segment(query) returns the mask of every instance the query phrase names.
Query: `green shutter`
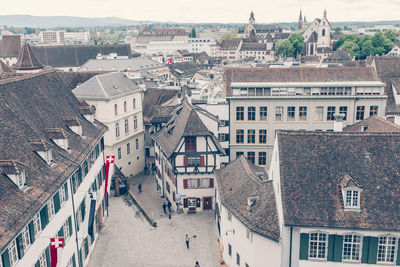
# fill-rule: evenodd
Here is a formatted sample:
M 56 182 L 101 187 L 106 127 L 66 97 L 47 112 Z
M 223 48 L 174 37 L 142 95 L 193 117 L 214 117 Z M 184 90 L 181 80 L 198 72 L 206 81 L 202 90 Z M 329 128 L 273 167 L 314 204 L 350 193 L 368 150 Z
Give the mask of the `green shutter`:
M 76 267 L 76 265 L 75 252 L 72 256 L 72 261 L 73 267 Z
M 73 193 L 76 193 L 76 176 L 75 175 L 77 174 L 74 174 L 71 178 L 73 190 Z
M 368 259 L 368 263 L 371 264 L 376 264 L 377 259 L 377 255 L 378 239 L 377 237 L 370 237 L 369 250 Z
M 369 249 L 370 237 L 368 236 L 364 236 L 363 239 L 362 252 L 361 263 L 368 263 Z
M 29 228 L 30 241 L 32 245 L 33 244 L 35 240 L 34 227 L 33 222 L 32 220 L 29 224 L 28 228 Z
M 59 192 L 58 192 L 54 195 L 53 200 L 54 200 L 55 214 L 59 211 L 60 207 L 60 201 Z
M 64 235 L 63 227 L 62 225 L 58 232 L 58 237 L 63 237 Z
M 35 267 L 40 267 L 40 265 L 39 260 L 35 263 Z
M 69 229 L 69 235 L 72 236 L 73 229 L 72 228 L 72 222 L 71 217 L 70 215 L 68 219 Z
M 335 240 L 335 235 L 329 235 L 328 240 L 328 252 L 327 261 L 332 261 L 334 260 L 334 256 Z
M 86 260 L 86 256 L 87 257 L 89 252 L 88 241 L 87 236 L 84 240 L 84 244 L 85 258 Z
M 307 260 L 308 258 L 309 239 L 309 234 L 305 233 L 301 233 L 300 236 L 300 253 L 299 258 L 302 260 Z
M 69 197 L 68 192 L 68 183 L 67 181 L 64 185 L 65 199 L 67 202 Z
M 7 248 L 3 253 L 2 256 L 3 267 L 10 267 L 11 265 L 10 266 L 10 262 L 8 250 Z
M 24 254 L 24 252 L 22 240 L 22 232 L 16 239 L 16 243 L 18 254 L 18 258 L 21 259 L 23 258 Z
M 78 233 L 79 231 L 79 223 L 78 214 L 78 210 L 75 214 L 77 229 Z
M 46 257 L 47 267 L 50 267 L 51 265 L 50 250 L 49 246 L 48 246 L 45 251 L 46 255 Z
M 400 243 L 398 238 L 398 243 L 397 256 L 396 265 L 400 265 Z
M 47 203 L 42 209 L 40 212 L 41 227 L 43 231 L 47 225 L 48 223 L 48 212 Z
M 85 198 L 82 202 L 81 207 L 82 217 L 82 221 L 84 221 L 85 215 Z
M 333 259 L 334 262 L 340 262 L 342 261 L 342 257 L 343 241 L 343 236 L 341 235 L 335 235 L 335 243 Z

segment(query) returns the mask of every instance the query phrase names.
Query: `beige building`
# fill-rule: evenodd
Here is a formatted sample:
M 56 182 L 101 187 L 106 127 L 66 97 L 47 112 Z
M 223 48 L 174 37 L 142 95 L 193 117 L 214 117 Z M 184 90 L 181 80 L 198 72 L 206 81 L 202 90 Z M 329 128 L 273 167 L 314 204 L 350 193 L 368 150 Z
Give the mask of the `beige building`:
M 73 92 L 78 99 L 84 100 L 90 105 L 94 106 L 96 110 L 95 119 L 107 125 L 109 130 L 104 134 L 105 151 L 105 155 L 114 155 L 116 164 L 126 176 L 135 175 L 143 171 L 145 163 L 144 148 L 144 135 L 143 124 L 142 103 L 143 93 L 142 89 L 135 84 L 123 74 L 114 72 L 95 76 L 73 90 Z
M 333 131 L 335 116 L 340 113 L 344 115 L 343 126 L 356 123 L 370 116 L 384 117 L 387 97 L 384 93 L 385 84 L 379 79 L 372 68 L 363 67 L 343 68 L 289 68 L 225 69 L 224 76 L 226 97 L 229 104 L 230 136 L 230 161 L 243 154 L 252 162 L 261 166 L 269 166 L 275 133 L 279 130 L 320 131 Z

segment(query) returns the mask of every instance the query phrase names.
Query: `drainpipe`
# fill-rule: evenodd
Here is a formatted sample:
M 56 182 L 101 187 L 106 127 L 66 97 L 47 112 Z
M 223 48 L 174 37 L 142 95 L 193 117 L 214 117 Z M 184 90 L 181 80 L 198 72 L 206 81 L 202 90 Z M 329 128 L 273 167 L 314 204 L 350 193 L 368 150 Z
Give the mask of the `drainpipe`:
M 292 239 L 293 229 L 291 225 L 290 228 L 290 246 L 289 261 L 289 267 L 293 266 L 292 265 Z

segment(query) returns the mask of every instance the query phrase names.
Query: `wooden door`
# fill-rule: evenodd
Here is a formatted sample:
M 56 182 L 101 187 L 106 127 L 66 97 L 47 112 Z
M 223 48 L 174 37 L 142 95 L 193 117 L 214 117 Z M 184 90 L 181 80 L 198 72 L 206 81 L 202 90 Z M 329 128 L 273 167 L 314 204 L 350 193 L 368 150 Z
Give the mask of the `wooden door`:
M 203 200 L 203 210 L 207 210 L 212 209 L 212 197 L 204 197 Z

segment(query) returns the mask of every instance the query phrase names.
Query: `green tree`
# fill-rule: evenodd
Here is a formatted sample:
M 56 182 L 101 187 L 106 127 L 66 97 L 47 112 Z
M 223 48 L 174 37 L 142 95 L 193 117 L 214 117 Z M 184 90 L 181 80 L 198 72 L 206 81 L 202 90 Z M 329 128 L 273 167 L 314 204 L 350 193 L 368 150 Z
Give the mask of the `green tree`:
M 288 40 L 290 39 L 287 39 L 283 40 L 279 40 L 276 46 L 275 53 L 277 56 L 281 56 L 290 57 L 294 56 L 294 49 L 292 43 Z
M 304 45 L 304 37 L 299 33 L 292 33 L 289 37 L 288 39 L 292 46 L 293 56 L 298 56 L 296 55 L 300 54 L 303 49 Z
M 368 40 L 364 42 L 361 49 L 361 59 L 364 59 L 369 56 L 374 55 L 375 51 L 374 47 L 371 40 Z
M 336 27 L 335 29 L 334 27 L 334 33 L 336 34 L 340 34 L 342 30 L 341 29 L 340 27 Z
M 190 38 L 196 38 L 196 32 L 195 28 L 192 28 L 191 33 L 189 35 Z
M 237 34 L 235 30 L 231 30 L 231 31 L 225 33 L 220 37 L 219 41 L 226 40 L 234 39 L 237 38 Z
M 359 46 L 355 43 L 351 41 L 346 41 L 342 44 L 341 48 L 348 51 L 350 54 L 356 57 L 360 56 L 359 55 L 360 50 Z
M 396 41 L 396 33 L 395 31 L 390 29 L 391 30 L 387 30 L 384 32 L 384 36 L 388 39 L 393 42 Z

